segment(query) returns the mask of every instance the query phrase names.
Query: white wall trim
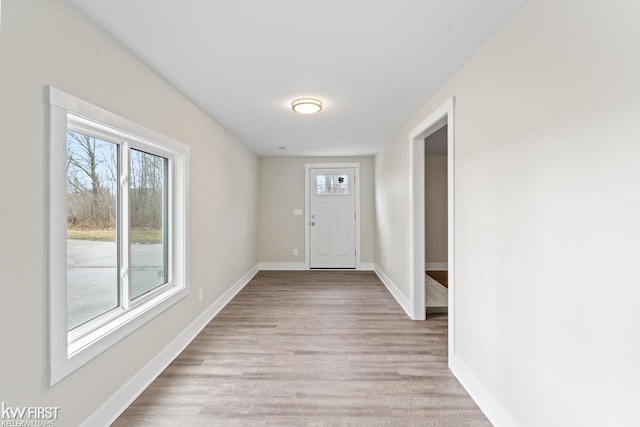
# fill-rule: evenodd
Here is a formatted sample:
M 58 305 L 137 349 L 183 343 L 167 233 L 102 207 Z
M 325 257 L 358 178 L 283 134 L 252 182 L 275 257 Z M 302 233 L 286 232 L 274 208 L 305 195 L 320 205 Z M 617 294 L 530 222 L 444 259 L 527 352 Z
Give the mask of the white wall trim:
M 479 407 L 493 425 L 500 427 L 518 427 L 517 423 L 505 408 L 500 404 L 498 399 L 493 395 L 475 374 L 458 356 L 455 355 L 449 359 L 449 366 L 455 376 Z
M 307 268 L 304 262 L 265 262 L 263 263 L 259 263 L 259 270 L 306 270 Z
M 426 265 L 426 270 L 448 270 L 448 263 L 446 262 L 427 262 Z
M 410 301 L 407 299 L 393 282 L 383 271 L 380 267 L 374 264 L 374 270 L 376 274 L 392 295 L 407 314 L 410 318 L 412 313 Z
M 455 355 L 455 195 L 455 136 L 454 132 L 455 126 L 454 116 L 455 98 L 452 97 L 429 115 L 409 133 L 410 169 L 410 208 L 409 213 L 410 235 L 410 261 L 411 317 L 415 320 L 424 320 L 426 316 L 424 308 L 425 304 L 425 181 L 425 147 L 424 138 L 447 124 L 447 158 L 448 239 L 448 344 L 449 364 Z
M 241 290 L 246 286 L 259 270 L 257 264 L 240 279 L 197 318 L 178 336 L 110 398 L 81 425 L 87 427 L 101 425 L 111 425 L 128 407 L 167 367 L 194 339 L 200 332 L 235 296 Z

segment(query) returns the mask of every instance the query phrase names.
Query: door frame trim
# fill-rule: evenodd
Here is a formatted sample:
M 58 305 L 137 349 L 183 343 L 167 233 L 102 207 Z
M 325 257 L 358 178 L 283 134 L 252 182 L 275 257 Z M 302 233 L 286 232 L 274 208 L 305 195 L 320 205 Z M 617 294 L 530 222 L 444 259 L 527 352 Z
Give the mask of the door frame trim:
M 425 320 L 425 239 L 425 138 L 446 124 L 448 126 L 447 133 L 447 179 L 448 187 L 447 191 L 448 209 L 448 358 L 450 367 L 455 353 L 455 213 L 455 188 L 454 184 L 455 174 L 454 113 L 455 99 L 453 96 L 429 115 L 409 133 L 410 157 L 410 268 L 411 286 L 410 304 L 413 320 Z
M 310 202 L 310 169 L 352 168 L 354 168 L 355 178 L 355 211 L 356 215 L 355 232 L 355 249 L 356 253 L 355 260 L 355 266 L 356 270 L 361 270 L 360 253 L 361 255 L 360 241 L 360 226 L 361 222 L 360 207 L 360 163 L 305 163 L 305 207 L 304 211 L 305 229 L 305 269 L 310 270 L 310 220 L 309 216 Z

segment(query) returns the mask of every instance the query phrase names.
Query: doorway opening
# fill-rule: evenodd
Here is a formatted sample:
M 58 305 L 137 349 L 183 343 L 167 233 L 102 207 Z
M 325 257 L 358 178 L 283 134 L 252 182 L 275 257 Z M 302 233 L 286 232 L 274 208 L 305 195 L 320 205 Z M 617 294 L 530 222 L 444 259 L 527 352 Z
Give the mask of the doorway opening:
M 439 131 L 446 133 L 446 140 L 447 154 L 446 163 L 447 167 L 446 176 L 447 187 L 446 191 L 447 241 L 447 256 L 446 263 L 448 275 L 447 280 L 448 342 L 450 362 L 454 354 L 455 332 L 455 291 L 454 204 L 455 200 L 454 171 L 455 157 L 454 142 L 454 97 L 450 99 L 428 116 L 416 127 L 409 133 L 411 171 L 410 172 L 410 238 L 411 300 L 412 320 L 426 320 L 425 284 L 427 275 L 425 273 L 427 269 L 425 205 L 425 183 L 426 145 L 425 140 Z M 446 131 L 440 130 L 446 127 Z
M 425 267 L 426 271 L 425 284 L 425 303 L 427 315 L 434 313 L 447 313 L 448 303 L 448 256 L 447 175 L 447 137 L 448 127 L 446 124 L 424 139 L 425 147 Z

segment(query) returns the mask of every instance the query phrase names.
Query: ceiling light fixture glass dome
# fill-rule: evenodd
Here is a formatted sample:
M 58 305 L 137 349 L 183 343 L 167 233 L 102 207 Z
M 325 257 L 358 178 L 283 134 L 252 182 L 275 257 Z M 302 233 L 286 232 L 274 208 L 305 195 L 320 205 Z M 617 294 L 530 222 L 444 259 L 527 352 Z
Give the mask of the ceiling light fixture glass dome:
M 301 98 L 291 101 L 292 110 L 299 113 L 304 114 L 311 114 L 316 113 L 321 111 L 323 107 L 323 104 L 321 100 L 314 98 Z

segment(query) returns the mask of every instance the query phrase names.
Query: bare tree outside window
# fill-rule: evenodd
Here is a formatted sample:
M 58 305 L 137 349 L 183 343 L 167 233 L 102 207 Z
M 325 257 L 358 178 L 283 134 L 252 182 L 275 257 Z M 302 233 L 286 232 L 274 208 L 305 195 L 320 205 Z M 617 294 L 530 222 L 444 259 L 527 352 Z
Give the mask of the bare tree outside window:
M 130 150 L 129 200 L 130 206 L 130 250 L 131 268 L 130 283 L 132 300 L 162 285 L 168 281 L 168 267 L 166 212 L 166 199 L 167 159 L 159 156 L 136 150 Z
M 112 143 L 100 140 L 90 136 L 70 131 L 67 134 L 67 175 L 68 217 L 70 229 L 77 230 L 112 230 L 114 240 L 116 227 L 117 179 L 118 174 L 117 165 L 117 145 Z
M 74 131 L 67 131 L 67 236 L 68 330 L 73 329 L 103 314 L 119 305 L 118 249 L 117 240 L 118 178 L 118 145 L 113 143 Z

